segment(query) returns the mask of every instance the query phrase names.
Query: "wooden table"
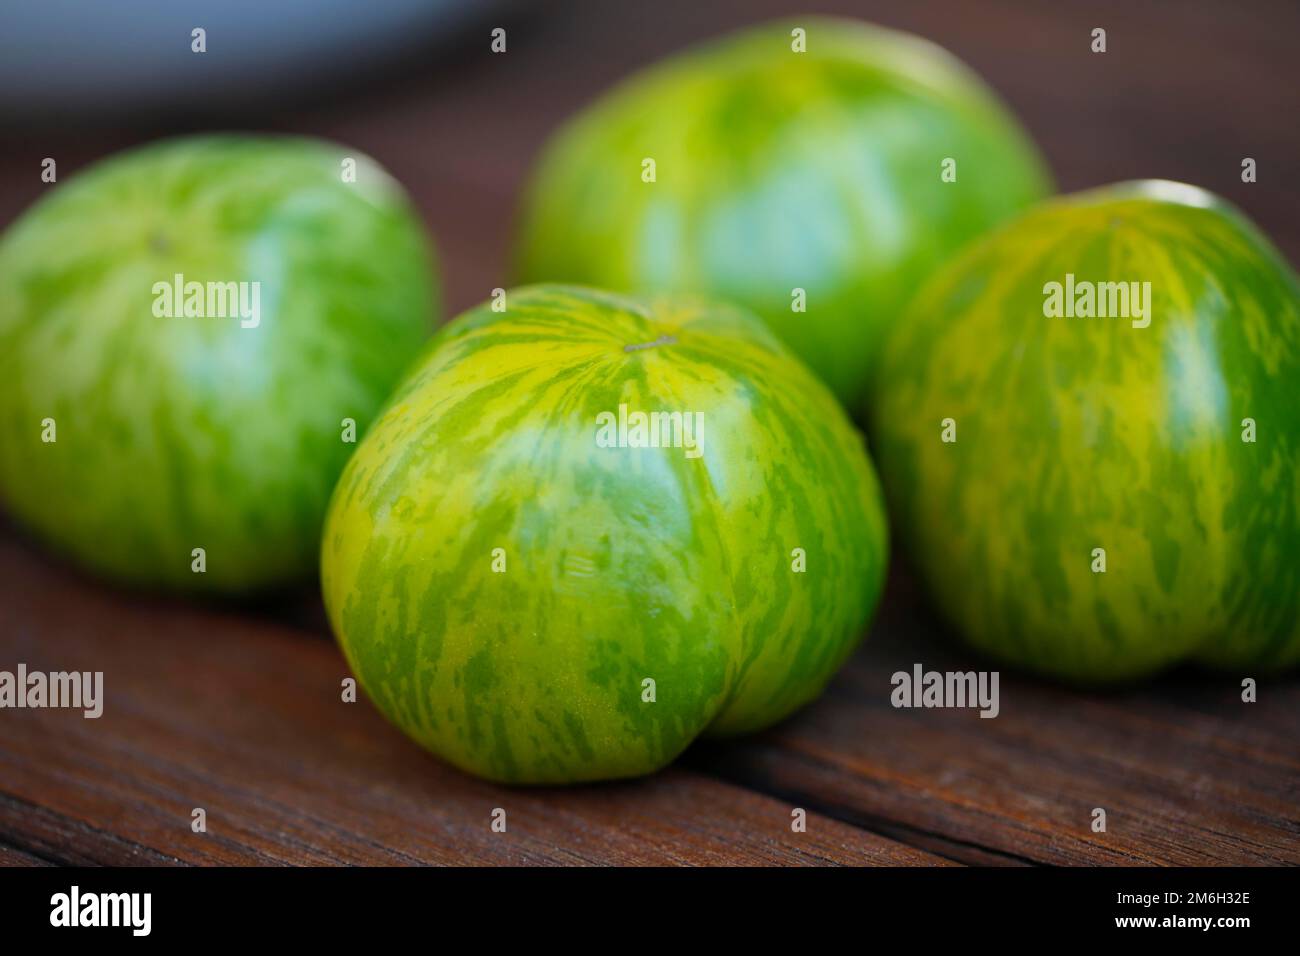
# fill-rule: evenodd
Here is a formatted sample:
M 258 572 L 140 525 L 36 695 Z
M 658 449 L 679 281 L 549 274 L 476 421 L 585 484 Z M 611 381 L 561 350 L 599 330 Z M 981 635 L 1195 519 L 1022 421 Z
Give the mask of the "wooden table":
M 342 704 L 338 689 L 347 669 L 329 634 L 314 586 L 249 605 L 198 604 L 117 591 L 59 563 L 10 527 L 0 527 L 0 668 L 105 671 L 106 714 L 96 722 L 59 710 L 0 711 L 0 863 L 741 863 L 745 864 L 1300 863 L 1300 681 L 1294 676 L 1261 681 L 1258 704 L 1241 703 L 1238 677 L 1179 672 L 1136 688 L 1089 694 L 1002 672 L 1002 715 L 985 721 L 969 710 L 894 710 L 888 703 L 889 675 L 918 661 L 935 670 L 987 667 L 946 636 L 900 560 L 867 641 L 819 702 L 775 729 L 734 743 L 699 745 L 668 771 L 638 782 L 564 789 L 512 789 L 476 781 L 429 757 L 384 723 L 368 703 Z M 1300 10 L 1292 3 L 1018 3 L 828 4 L 937 39 L 987 76 L 1040 140 L 1064 190 L 1144 175 L 1185 179 L 1231 197 L 1268 231 L 1293 263 L 1300 259 L 1300 138 L 1295 47 Z M 789 9 L 776 2 L 715 3 L 687 0 L 653 5 L 594 3 L 499 19 L 512 33 L 507 56 L 445 50 L 357 92 L 293 110 L 269 94 L 261 114 L 180 119 L 155 125 L 23 128 L 0 146 L 0 222 L 7 222 L 38 195 L 40 158 L 58 157 L 61 176 L 107 152 L 178 129 L 216 124 L 308 132 L 355 143 L 378 158 L 408 186 L 438 239 L 453 312 L 503 285 L 517 190 L 547 130 L 612 80 L 697 37 Z M 1087 50 L 1092 26 L 1108 28 L 1108 54 Z M 1260 182 L 1240 183 L 1243 156 L 1258 159 Z M 1107 833 L 1091 832 L 1095 807 L 1108 811 Z M 191 832 L 191 811 L 206 810 L 207 833 Z M 807 811 L 806 833 L 790 830 L 793 808 Z M 489 827 L 496 807 L 507 811 L 507 833 Z M 485 28 L 462 44 L 486 50 Z

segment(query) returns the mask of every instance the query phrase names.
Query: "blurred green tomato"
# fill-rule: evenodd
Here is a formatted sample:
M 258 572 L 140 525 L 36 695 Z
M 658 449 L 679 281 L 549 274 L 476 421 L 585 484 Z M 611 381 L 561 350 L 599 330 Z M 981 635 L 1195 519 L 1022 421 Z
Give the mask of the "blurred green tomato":
M 1300 663 L 1300 287 L 1288 264 L 1249 221 L 1217 197 L 1188 185 L 1159 181 L 1121 184 L 1045 203 L 975 245 L 928 283 L 885 348 L 870 409 L 874 442 L 896 525 L 942 609 L 973 644 L 1002 660 L 1064 678 L 1096 680 L 1136 677 L 1189 657 L 1248 674 Z
M 618 289 L 704 292 L 748 306 L 818 372 L 842 401 L 852 404 L 866 386 L 882 334 L 923 279 L 967 240 L 1049 192 L 1048 180 L 1033 145 L 982 82 L 945 51 L 919 38 L 850 21 L 809 18 L 753 28 L 679 56 L 634 77 L 571 122 L 548 146 L 525 205 L 518 265 L 520 281 L 574 281 Z
M 57 186 L 9 229 L 0 245 L 0 497 L 11 514 L 60 551 L 111 577 L 137 584 L 229 592 L 265 586 L 313 572 L 326 501 L 353 443 L 431 328 L 436 287 L 427 240 L 399 185 L 356 151 L 315 141 L 223 136 L 165 141 L 113 158 Z

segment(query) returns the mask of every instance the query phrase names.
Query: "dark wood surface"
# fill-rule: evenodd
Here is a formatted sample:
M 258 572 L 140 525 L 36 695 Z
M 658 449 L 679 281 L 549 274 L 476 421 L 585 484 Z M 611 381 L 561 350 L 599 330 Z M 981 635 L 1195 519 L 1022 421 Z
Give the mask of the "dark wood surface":
M 817 703 L 781 726 L 747 739 L 695 746 L 675 767 L 644 781 L 557 790 L 506 788 L 471 779 L 418 750 L 362 702 L 339 701 L 346 664 L 331 641 L 314 587 L 251 605 L 197 604 L 118 591 L 59 563 L 13 529 L 0 525 L 0 669 L 104 670 L 106 714 L 96 722 L 64 710 L 0 710 L 0 864 L 353 863 L 1132 864 L 1300 863 L 1300 681 L 1294 675 L 1262 681 L 1258 704 L 1242 704 L 1237 677 L 1181 671 L 1143 685 L 1105 693 L 1077 691 L 1003 672 L 999 719 L 982 721 L 973 711 L 892 709 L 888 675 L 919 661 L 934 669 L 988 667 L 949 640 L 900 560 L 865 645 Z M 1043 147 L 1064 191 L 1144 175 L 1189 180 L 1231 197 L 1267 230 L 1293 263 L 1300 260 L 1300 98 L 1296 57 L 1300 10 L 1295 3 L 992 3 L 818 4 L 931 36 L 979 70 L 1019 113 Z M 797 7 L 765 1 L 730 3 L 587 3 L 494 18 L 512 31 L 507 56 L 473 54 L 487 42 L 475 34 L 393 74 L 291 109 L 269 93 L 261 113 L 80 122 L 6 129 L 0 151 L 0 224 L 40 195 L 39 160 L 57 156 L 61 175 L 118 148 L 182 129 L 240 126 L 307 132 L 357 144 L 406 183 L 438 239 L 452 313 L 506 282 L 511 223 L 520 184 L 538 147 L 554 124 L 618 77 L 694 39 Z M 1090 28 L 1107 27 L 1110 53 L 1087 52 Z M 1258 159 L 1260 183 L 1240 183 L 1241 157 Z M 1107 809 L 1107 833 L 1090 831 L 1092 808 Z M 791 832 L 791 809 L 807 810 L 807 833 Z M 205 808 L 209 832 L 192 833 L 190 812 Z M 507 833 L 491 832 L 493 809 L 507 811 Z

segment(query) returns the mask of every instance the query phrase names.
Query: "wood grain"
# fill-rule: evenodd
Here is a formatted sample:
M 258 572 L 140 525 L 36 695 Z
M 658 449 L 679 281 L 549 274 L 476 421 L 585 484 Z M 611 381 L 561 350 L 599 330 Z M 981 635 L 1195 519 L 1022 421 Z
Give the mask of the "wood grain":
M 344 660 L 327 636 L 262 620 L 247 609 L 240 614 L 112 591 L 48 560 L 9 534 L 0 539 L 0 662 L 10 668 L 20 660 L 33 670 L 103 671 L 105 689 L 104 715 L 94 720 L 68 710 L 7 710 L 0 717 L 0 844 L 34 857 L 89 864 L 276 864 L 552 863 L 914 864 L 944 862 L 929 853 L 811 812 L 805 833 L 791 832 L 791 804 L 686 769 L 674 768 L 643 782 L 536 790 L 496 786 L 469 777 L 427 756 L 384 722 L 367 702 L 343 703 Z M 191 811 L 198 806 L 207 812 L 207 833 L 191 832 Z M 507 833 L 490 831 L 495 808 L 506 810 Z
M 1149 683 L 1111 692 L 1073 690 L 1001 670 L 999 717 L 983 720 L 974 711 L 893 709 L 890 676 L 919 662 L 927 669 L 961 671 L 998 667 L 948 642 L 900 561 L 871 637 L 818 704 L 768 734 L 690 756 L 692 764 L 963 862 L 1151 865 L 1300 863 L 1300 686 L 1294 677 L 1260 680 L 1260 700 L 1252 705 L 1241 702 L 1240 677 L 1182 671 Z M 1107 833 L 1092 833 L 1092 809 L 1106 809 Z

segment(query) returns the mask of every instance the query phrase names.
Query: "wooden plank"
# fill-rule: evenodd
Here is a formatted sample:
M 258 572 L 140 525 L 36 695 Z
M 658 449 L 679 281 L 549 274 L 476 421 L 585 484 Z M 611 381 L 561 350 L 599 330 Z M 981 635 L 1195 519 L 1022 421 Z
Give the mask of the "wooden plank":
M 14 848 L 0 844 L 0 867 L 19 867 L 23 866 L 34 867 L 45 867 L 53 865 L 50 861 Z
M 11 609 L 0 629 L 0 666 L 106 671 L 106 714 L 96 722 L 61 711 L 8 711 L 0 726 L 0 842 L 65 861 L 102 863 L 411 862 L 880 862 L 1225 863 L 1300 862 L 1300 822 L 1296 820 L 1300 689 L 1294 679 L 1263 683 L 1260 704 L 1239 704 L 1234 681 L 1187 674 L 1116 694 L 1078 692 L 1003 673 L 1000 717 L 984 721 L 971 712 L 892 709 L 889 675 L 916 662 L 941 670 L 987 666 L 929 635 L 930 615 L 906 576 L 896 574 L 875 633 L 821 702 L 781 727 L 753 738 L 697 746 L 681 767 L 639 783 L 540 791 L 503 788 L 471 779 L 420 753 L 362 703 L 348 706 L 337 699 L 344 663 L 324 635 L 174 602 L 124 596 L 83 579 L 8 538 L 0 539 L 0 605 Z M 790 807 L 810 810 L 809 834 L 789 833 Z M 507 809 L 508 835 L 492 834 L 487 823 L 495 807 Z M 208 810 L 209 834 L 188 831 L 193 806 Z M 1089 830 L 1094 805 L 1108 809 L 1108 834 Z M 313 598 L 300 594 L 294 616 L 312 618 Z
M 93 583 L 5 534 L 0 536 L 0 669 L 104 671 L 104 715 L 95 720 L 61 709 L 0 711 L 0 842 L 33 856 L 89 864 L 413 864 L 418 863 L 617 864 L 904 864 L 943 862 L 930 854 L 812 812 L 805 833 L 791 833 L 791 805 L 678 767 L 639 783 L 534 790 L 496 786 L 467 776 L 426 755 L 384 722 L 368 703 L 345 704 L 339 697 L 346 666 L 328 636 L 225 610 L 127 594 Z M 191 810 L 206 810 L 207 834 L 191 832 Z M 506 810 L 507 833 L 490 831 L 495 808 Z M 302 594 L 288 604 L 310 606 L 315 599 Z
M 983 720 L 974 710 L 895 709 L 890 702 L 891 675 L 919 664 L 938 671 L 998 668 L 946 639 L 904 566 L 895 573 L 872 636 L 818 704 L 766 734 L 692 754 L 689 762 L 751 787 L 967 862 L 1037 862 L 1061 864 L 1300 864 L 1300 682 L 1293 676 L 1260 680 L 1260 702 L 1241 703 L 1239 677 L 1182 671 L 1148 684 L 1110 691 L 1075 690 L 1001 670 L 999 717 Z M 1091 832 L 1092 809 L 1106 809 L 1107 833 Z

